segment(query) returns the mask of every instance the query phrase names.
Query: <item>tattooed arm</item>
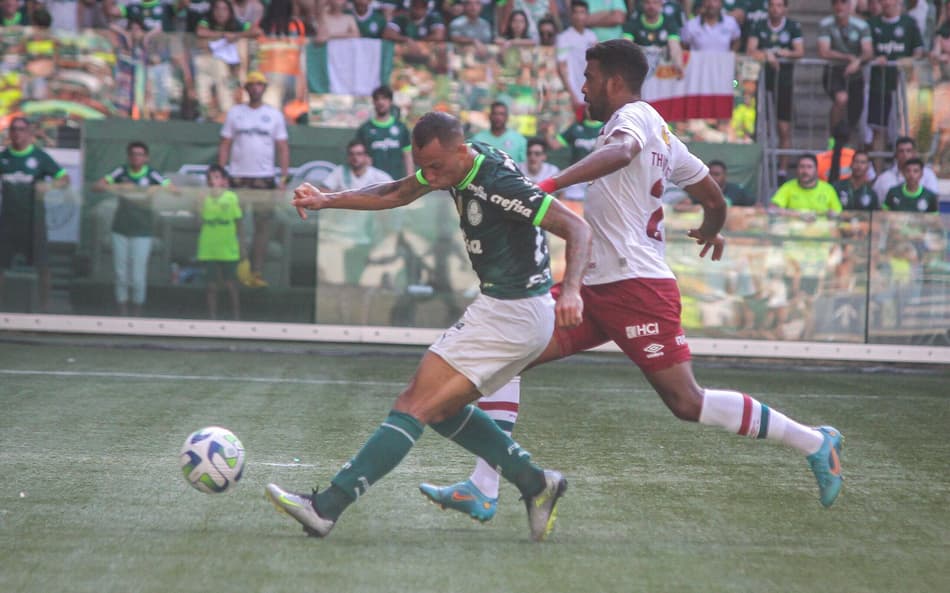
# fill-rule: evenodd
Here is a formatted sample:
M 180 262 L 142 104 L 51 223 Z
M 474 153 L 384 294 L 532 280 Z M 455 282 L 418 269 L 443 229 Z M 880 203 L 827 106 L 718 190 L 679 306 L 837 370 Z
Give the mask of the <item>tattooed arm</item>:
M 433 190 L 430 186 L 421 184 L 415 176 L 408 176 L 395 181 L 371 185 L 357 190 L 350 190 L 333 193 L 325 193 L 308 183 L 301 184 L 294 192 L 294 196 L 291 202 L 302 219 L 307 219 L 306 210 L 319 210 L 325 208 L 332 208 L 358 210 L 379 210 L 396 208 L 410 203 Z

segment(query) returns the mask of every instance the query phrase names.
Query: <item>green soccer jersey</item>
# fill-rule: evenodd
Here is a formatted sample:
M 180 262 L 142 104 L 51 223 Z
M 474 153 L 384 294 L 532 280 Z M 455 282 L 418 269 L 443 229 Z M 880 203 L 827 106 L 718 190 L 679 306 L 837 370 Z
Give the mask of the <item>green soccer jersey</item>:
M 18 152 L 10 147 L 0 152 L 0 175 L 2 182 L 0 209 L 0 224 L 32 229 L 36 225 L 45 224 L 45 208 L 42 200 L 36 199 L 35 184 L 47 178 L 58 179 L 67 173 L 44 151 L 32 144 L 23 150 Z
M 815 186 L 810 188 L 805 188 L 800 185 L 797 179 L 792 179 L 781 186 L 771 200 L 776 206 L 789 210 L 800 211 L 808 211 L 825 215 L 829 212 L 840 212 L 842 207 L 835 190 L 830 184 L 819 179 Z
M 859 57 L 862 53 L 861 47 L 864 40 L 871 40 L 871 30 L 866 21 L 854 16 L 850 16 L 845 26 L 839 26 L 834 16 L 829 16 L 822 19 L 819 23 L 817 36 L 819 40 L 826 40 L 832 50 Z
M 642 47 L 666 47 L 670 39 L 680 40 L 680 27 L 672 18 L 668 18 L 662 12 L 655 23 L 647 23 L 645 15 L 634 16 L 628 19 L 623 26 L 623 37 Z
M 132 2 L 119 8 L 121 16 L 131 21 L 137 21 L 141 23 L 146 31 L 160 30 L 166 32 L 174 32 L 174 25 L 175 9 L 172 3 L 159 0 L 146 0 L 142 2 Z
M 243 216 L 237 195 L 229 190 L 216 197 L 212 195 L 206 197 L 202 206 L 201 215 L 202 224 L 198 241 L 197 260 L 204 261 L 236 262 L 240 260 L 240 247 L 237 234 L 237 225 Z
M 366 38 L 380 38 L 386 26 L 387 21 L 383 13 L 370 7 L 366 15 L 361 17 L 354 11 L 351 10 L 345 11 L 353 16 L 357 23 L 358 29 L 361 37 Z
M 887 20 L 880 16 L 871 17 L 868 22 L 871 29 L 872 40 L 875 56 L 885 56 L 889 62 L 913 56 L 916 49 L 923 47 L 920 33 L 915 20 L 907 14 L 903 14 L 894 20 Z M 897 70 L 893 67 L 872 66 L 870 80 L 871 92 L 878 92 L 882 89 L 893 90 L 897 83 Z
M 386 172 L 394 179 L 400 179 L 406 176 L 406 168 L 403 154 L 411 149 L 410 135 L 406 125 L 392 115 L 384 121 L 378 121 L 372 118 L 360 126 L 357 131 L 356 136 L 366 147 L 373 161 L 373 166 Z
M 152 170 L 148 165 L 143 166 L 138 172 L 132 172 L 126 164 L 118 167 L 104 177 L 108 184 L 118 184 L 131 183 L 142 189 L 119 197 L 118 207 L 115 212 L 112 225 L 112 232 L 129 237 L 147 237 L 152 235 L 154 217 L 153 210 L 153 197 L 146 190 L 151 186 L 160 186 L 170 183 L 157 172 Z
M 938 212 L 938 196 L 931 191 L 921 186 L 913 193 L 908 192 L 905 184 L 901 184 L 890 189 L 886 194 L 883 205 L 883 210 L 907 212 Z
M 429 12 L 419 21 L 413 21 L 408 14 L 397 15 L 389 25 L 397 29 L 400 34 L 415 40 L 421 40 L 425 38 L 435 30 L 440 28 L 444 29 L 445 25 L 443 19 L 437 14 L 433 12 Z
M 793 44 L 797 41 L 801 42 L 803 38 L 801 28 L 798 22 L 784 17 L 778 27 L 773 27 L 767 18 L 750 24 L 748 38 L 757 40 L 759 50 L 785 49 L 789 50 L 793 48 Z M 793 81 L 793 71 L 794 67 L 792 63 L 781 63 L 779 70 L 779 77 L 777 83 L 782 86 L 791 86 Z M 769 67 L 766 71 L 766 88 L 774 89 L 776 84 L 775 77 L 775 70 Z
M 592 120 L 586 120 L 582 123 L 575 123 L 568 127 L 558 136 L 558 140 L 570 149 L 572 164 L 577 162 L 589 154 L 593 150 L 603 124 L 601 122 Z
M 845 179 L 835 183 L 834 187 L 838 194 L 839 200 L 844 210 L 862 210 L 867 211 L 880 210 L 881 206 L 878 202 L 877 194 L 873 191 L 872 184 L 866 183 L 859 187 L 854 187 L 850 179 Z
M 552 284 L 549 253 L 545 233 L 539 226 L 553 198 L 542 191 L 522 174 L 511 157 L 484 143 L 473 142 L 469 145 L 478 153 L 471 171 L 459 185 L 449 190 L 455 201 L 466 248 L 474 270 L 479 278 L 482 294 L 501 299 L 515 299 L 545 294 Z

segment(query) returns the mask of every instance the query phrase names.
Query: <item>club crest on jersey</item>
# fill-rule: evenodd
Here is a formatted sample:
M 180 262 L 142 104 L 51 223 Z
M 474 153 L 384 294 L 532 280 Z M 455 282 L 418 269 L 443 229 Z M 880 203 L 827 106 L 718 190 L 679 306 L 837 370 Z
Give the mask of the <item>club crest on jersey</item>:
M 470 225 L 477 226 L 483 221 L 483 212 L 480 203 L 477 201 L 473 200 L 468 203 L 466 210 L 466 217 Z
M 33 169 L 37 168 L 38 164 L 38 163 L 37 159 L 33 157 L 29 157 L 26 161 L 26 166 L 31 169 Z
M 664 125 L 661 129 L 661 135 L 663 140 L 667 147 L 671 147 L 671 140 L 666 126 Z

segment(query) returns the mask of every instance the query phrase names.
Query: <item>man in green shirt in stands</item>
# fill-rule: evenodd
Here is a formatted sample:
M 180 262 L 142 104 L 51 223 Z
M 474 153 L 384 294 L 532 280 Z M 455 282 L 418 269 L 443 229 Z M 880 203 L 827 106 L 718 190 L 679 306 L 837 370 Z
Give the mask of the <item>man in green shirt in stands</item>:
M 367 149 L 372 159 L 372 165 L 388 174 L 394 179 L 399 179 L 405 176 L 414 174 L 409 130 L 393 111 L 393 91 L 387 86 L 380 86 L 373 91 L 372 98 L 375 115 L 362 124 L 356 132 L 356 138 L 360 140 Z
M 905 179 L 904 183 L 893 187 L 888 190 L 882 206 L 884 210 L 907 212 L 938 212 L 938 195 L 924 187 L 921 183 L 924 169 L 924 162 L 918 158 L 910 158 L 904 164 L 901 171 Z
M 804 154 L 799 157 L 797 168 L 797 177 L 783 184 L 771 199 L 772 206 L 769 212 L 784 214 L 810 222 L 815 220 L 817 214 L 824 214 L 831 217 L 837 216 L 842 209 L 836 190 L 828 183 L 818 178 L 817 171 L 817 158 L 811 154 Z
M 523 135 L 514 130 L 508 129 L 507 125 L 509 114 L 507 105 L 502 102 L 493 102 L 490 108 L 490 129 L 481 131 L 473 136 L 471 140 L 485 143 L 506 153 L 517 163 L 524 163 L 527 159 L 527 140 Z

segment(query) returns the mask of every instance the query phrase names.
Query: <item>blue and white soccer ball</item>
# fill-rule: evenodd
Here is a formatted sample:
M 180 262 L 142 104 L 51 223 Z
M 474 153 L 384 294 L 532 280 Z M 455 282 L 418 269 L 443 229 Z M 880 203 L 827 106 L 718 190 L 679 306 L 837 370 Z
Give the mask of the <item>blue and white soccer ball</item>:
M 187 437 L 180 451 L 179 463 L 185 480 L 193 487 L 202 492 L 210 494 L 231 491 L 243 475 L 245 460 L 245 450 L 239 439 L 228 429 L 216 426 L 209 426 L 196 431 Z

